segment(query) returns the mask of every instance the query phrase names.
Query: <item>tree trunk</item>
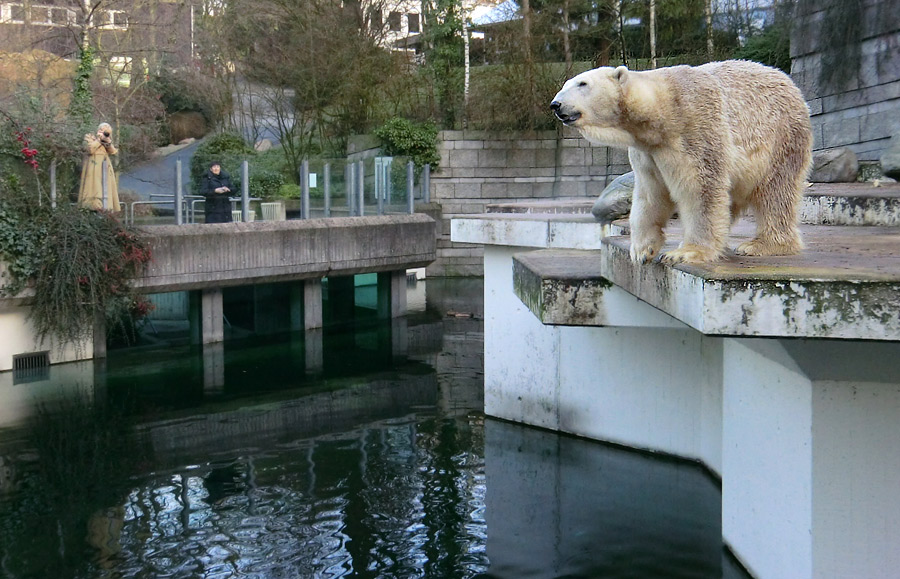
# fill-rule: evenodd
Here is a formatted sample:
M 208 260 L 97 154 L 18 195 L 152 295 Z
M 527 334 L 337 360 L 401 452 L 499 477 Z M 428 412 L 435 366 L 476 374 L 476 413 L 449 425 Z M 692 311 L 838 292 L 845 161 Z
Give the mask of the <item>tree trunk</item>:
M 527 124 L 533 130 L 538 113 L 537 111 L 535 77 L 534 70 L 534 60 L 532 50 L 532 36 L 531 31 L 532 17 L 532 13 L 530 5 L 530 0 L 522 0 L 521 6 L 523 18 L 523 38 L 524 60 L 526 79 L 528 89 L 527 98 L 529 99 L 528 108 L 530 112 L 530 117 Z
M 565 70 L 566 79 L 571 76 L 573 59 L 570 42 L 570 0 L 564 0 L 562 17 L 563 23 L 563 28 L 562 30 L 563 38 L 564 58 L 566 67 Z
M 649 25 L 650 31 L 650 52 L 651 68 L 656 70 L 657 66 L 656 27 L 656 0 L 650 0 L 649 7 L 650 5 L 650 15 L 649 17 L 650 21 Z

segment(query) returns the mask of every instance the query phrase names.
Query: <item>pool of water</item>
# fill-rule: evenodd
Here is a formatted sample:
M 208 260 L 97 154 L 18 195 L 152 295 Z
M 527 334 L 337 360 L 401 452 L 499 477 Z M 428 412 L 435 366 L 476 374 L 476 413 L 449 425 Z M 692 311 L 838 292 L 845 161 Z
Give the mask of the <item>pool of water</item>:
M 403 321 L 362 323 L 324 331 L 324 336 L 281 334 L 234 339 L 212 353 L 178 343 L 112 351 L 107 363 L 54 367 L 54 381 L 0 384 L 0 487 L 0 576 L 12 578 L 175 577 L 287 577 L 572 578 L 746 577 L 722 548 L 719 485 L 699 466 L 490 419 L 483 416 L 483 317 L 480 280 L 429 280 L 410 289 L 411 314 Z M 323 351 L 310 365 L 310 344 L 321 344 Z

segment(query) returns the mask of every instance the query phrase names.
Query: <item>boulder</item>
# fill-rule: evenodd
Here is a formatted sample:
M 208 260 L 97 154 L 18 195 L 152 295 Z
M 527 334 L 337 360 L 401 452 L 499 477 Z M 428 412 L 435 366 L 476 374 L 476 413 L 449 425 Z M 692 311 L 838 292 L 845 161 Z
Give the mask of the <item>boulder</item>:
M 835 183 L 856 182 L 859 168 L 857 157 L 853 151 L 847 148 L 841 147 L 816 152 L 813 156 L 813 167 L 808 180 L 815 183 Z
M 634 184 L 634 172 L 629 172 L 614 179 L 601 193 L 592 208 L 591 212 L 597 221 L 606 224 L 629 215 L 631 207 Z
M 892 135 L 888 148 L 882 154 L 880 161 L 882 174 L 893 179 L 900 179 L 900 133 Z

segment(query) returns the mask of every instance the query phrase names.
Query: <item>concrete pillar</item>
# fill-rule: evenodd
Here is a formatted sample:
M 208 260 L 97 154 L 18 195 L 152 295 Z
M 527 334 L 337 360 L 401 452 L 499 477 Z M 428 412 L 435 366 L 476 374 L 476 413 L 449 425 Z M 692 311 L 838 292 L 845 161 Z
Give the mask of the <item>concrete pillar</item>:
M 225 383 L 225 376 L 224 345 L 221 341 L 213 343 L 205 343 L 202 348 L 203 364 L 203 390 L 205 395 L 218 395 L 223 392 Z
M 900 478 L 900 451 L 897 444 L 896 424 L 900 411 L 900 366 L 885 361 L 900 358 L 900 344 L 817 340 L 726 339 L 724 347 L 723 445 L 722 500 L 723 538 L 754 577 L 804 579 L 827 577 L 893 578 L 900 567 L 900 502 L 896 500 L 897 482 Z
M 397 270 L 399 271 L 384 272 L 378 273 L 378 302 L 377 309 L 379 318 L 394 318 L 406 315 L 407 311 L 406 280 L 406 274 L 405 270 Z
M 93 358 L 105 358 L 107 355 L 107 336 L 105 315 L 101 312 L 95 312 L 93 328 Z
M 224 337 L 223 318 L 223 300 L 221 288 L 201 289 L 201 313 L 202 343 L 206 344 L 223 341 Z
M 321 328 L 323 324 L 322 285 L 322 280 L 318 278 L 303 281 L 303 329 L 308 330 L 315 328 Z

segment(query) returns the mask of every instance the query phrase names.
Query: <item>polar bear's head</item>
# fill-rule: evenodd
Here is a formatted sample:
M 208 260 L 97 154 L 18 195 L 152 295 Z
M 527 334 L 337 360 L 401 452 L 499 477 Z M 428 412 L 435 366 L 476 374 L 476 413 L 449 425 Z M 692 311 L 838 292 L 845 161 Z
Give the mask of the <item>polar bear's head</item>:
M 629 71 L 624 65 L 616 68 L 602 67 L 584 72 L 568 80 L 552 100 L 550 107 L 556 117 L 566 125 L 578 129 L 586 139 L 596 143 L 615 146 L 634 146 L 634 136 L 629 129 L 630 113 L 636 108 L 644 109 L 652 98 L 645 81 L 639 76 L 645 73 Z

